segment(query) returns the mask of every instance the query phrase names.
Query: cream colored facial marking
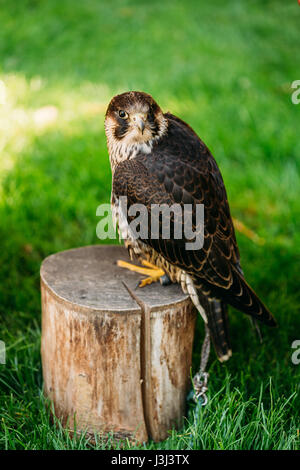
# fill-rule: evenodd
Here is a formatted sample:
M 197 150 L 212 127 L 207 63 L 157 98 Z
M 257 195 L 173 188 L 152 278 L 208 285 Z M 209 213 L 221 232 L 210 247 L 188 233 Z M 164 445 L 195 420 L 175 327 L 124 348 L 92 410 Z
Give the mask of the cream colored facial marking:
M 136 104 L 123 110 L 129 114 L 126 120 L 128 124 L 128 129 L 126 133 L 121 139 L 117 139 L 114 133 L 115 129 L 118 124 L 117 120 L 114 115 L 106 116 L 105 123 L 105 129 L 111 165 L 114 170 L 115 165 L 129 158 L 133 158 L 138 152 L 142 152 L 146 154 L 151 152 L 153 143 L 166 133 L 167 129 L 167 120 L 161 111 L 156 117 L 159 127 L 156 135 L 154 137 L 148 119 L 149 106 L 138 103 L 134 103 Z
M 145 129 L 147 125 L 147 113 L 136 113 L 129 116 L 129 118 L 133 126 L 137 128 L 143 134 Z

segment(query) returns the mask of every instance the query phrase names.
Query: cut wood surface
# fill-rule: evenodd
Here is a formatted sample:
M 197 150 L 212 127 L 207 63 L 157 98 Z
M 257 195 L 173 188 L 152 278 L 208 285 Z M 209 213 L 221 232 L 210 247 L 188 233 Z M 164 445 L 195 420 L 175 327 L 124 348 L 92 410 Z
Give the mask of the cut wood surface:
M 151 438 L 158 441 L 166 438 L 170 429 L 181 425 L 185 410 L 185 398 L 190 382 L 190 371 L 196 312 L 190 300 L 177 285 L 163 286 L 157 283 L 141 288 L 136 287 L 142 276 L 116 266 L 117 259 L 130 260 L 124 247 L 116 246 L 98 245 L 69 250 L 52 255 L 45 259 L 41 268 L 42 318 L 42 358 L 45 393 L 53 403 L 56 414 L 69 429 L 104 434 L 112 431 L 115 438 L 128 438 L 133 441 L 143 442 Z

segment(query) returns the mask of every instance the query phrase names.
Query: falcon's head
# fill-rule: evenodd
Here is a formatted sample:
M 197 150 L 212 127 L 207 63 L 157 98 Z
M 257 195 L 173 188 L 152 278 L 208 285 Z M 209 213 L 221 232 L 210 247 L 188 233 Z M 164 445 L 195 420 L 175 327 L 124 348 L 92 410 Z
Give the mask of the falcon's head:
M 143 92 L 131 91 L 115 96 L 111 101 L 106 112 L 105 123 L 105 129 L 109 148 L 112 149 L 115 145 L 130 146 L 139 144 L 144 145 L 160 137 L 166 131 L 167 122 L 162 111 L 158 105 L 150 95 Z

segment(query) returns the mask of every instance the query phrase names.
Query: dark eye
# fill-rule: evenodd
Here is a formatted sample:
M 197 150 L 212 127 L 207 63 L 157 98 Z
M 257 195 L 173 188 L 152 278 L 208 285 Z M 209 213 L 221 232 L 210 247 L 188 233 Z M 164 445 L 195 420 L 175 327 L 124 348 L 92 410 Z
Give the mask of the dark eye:
M 123 110 L 119 110 L 119 115 L 122 119 L 126 119 L 128 116 L 127 112 Z

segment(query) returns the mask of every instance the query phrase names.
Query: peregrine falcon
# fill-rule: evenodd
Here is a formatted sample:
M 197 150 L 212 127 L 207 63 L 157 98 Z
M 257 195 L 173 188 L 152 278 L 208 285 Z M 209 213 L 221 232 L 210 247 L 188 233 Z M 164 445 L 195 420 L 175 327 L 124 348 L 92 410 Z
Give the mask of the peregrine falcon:
M 189 294 L 193 302 L 203 318 L 213 343 L 218 358 L 222 363 L 232 356 L 228 328 L 227 304 L 270 326 L 276 326 L 275 319 L 246 281 L 240 263 L 240 257 L 224 184 L 220 171 L 215 160 L 207 147 L 190 126 L 182 120 L 168 112 L 164 113 L 151 96 L 143 92 L 131 91 L 116 96 L 110 101 L 105 118 L 105 129 L 111 167 L 113 176 L 111 201 L 113 215 L 117 222 L 119 230 L 132 258 L 136 257 L 145 267 L 137 267 L 137 272 L 150 275 L 141 285 L 167 276 L 173 282 L 181 284 L 183 291 Z M 186 239 L 174 237 L 174 230 L 167 239 L 162 237 L 160 231 L 159 237 L 131 237 L 129 227 L 132 217 L 120 210 L 120 198 L 126 196 L 128 207 L 138 203 L 144 205 L 149 213 L 153 204 L 191 204 L 193 221 L 197 204 L 204 204 L 204 243 L 200 249 L 186 249 Z M 120 262 L 119 265 L 135 270 L 129 263 Z M 175 215 L 171 220 L 175 224 Z

